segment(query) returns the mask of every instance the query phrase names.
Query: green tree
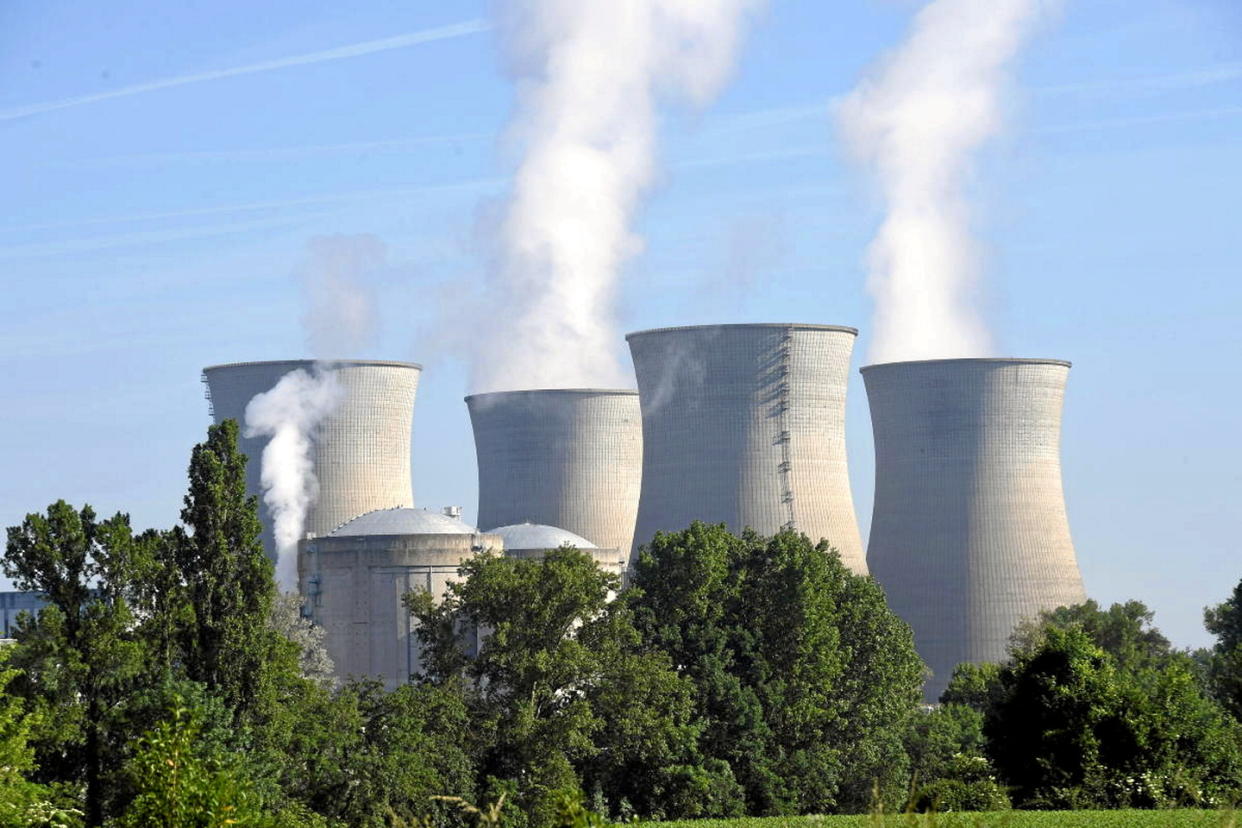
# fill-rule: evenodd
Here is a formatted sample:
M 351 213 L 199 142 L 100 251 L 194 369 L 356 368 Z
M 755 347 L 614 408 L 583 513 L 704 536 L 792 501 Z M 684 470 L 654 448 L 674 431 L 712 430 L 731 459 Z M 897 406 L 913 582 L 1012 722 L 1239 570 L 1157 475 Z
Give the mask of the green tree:
M 916 712 L 905 740 L 905 747 L 910 759 L 910 783 L 911 799 L 906 806 L 919 811 L 1001 810 L 1009 807 L 1009 800 L 997 780 L 995 770 L 986 755 L 983 733 L 983 713 L 962 703 L 949 703 Z
M 301 826 L 324 825 L 323 821 L 305 810 L 283 806 L 279 817 L 266 807 L 252 779 L 248 757 L 227 747 L 212 734 L 204 708 L 173 698 L 174 705 L 163 720 L 138 740 L 135 752 L 124 767 L 124 774 L 133 793 L 132 799 L 115 823 L 120 828 L 279 828 Z
M 1048 624 L 1027 648 L 1013 650 L 1012 660 L 999 674 L 999 689 L 984 721 L 988 751 L 1017 804 L 1026 807 L 1059 808 L 1102 807 L 1163 807 L 1192 804 L 1213 805 L 1231 802 L 1238 795 L 1241 761 L 1238 725 L 1202 693 L 1186 656 L 1171 656 L 1167 664 L 1124 670 L 1080 627 Z
M 1209 686 L 1214 697 L 1229 710 L 1236 719 L 1242 720 L 1242 581 L 1240 581 L 1228 599 L 1220 604 L 1205 609 L 1204 620 L 1206 629 L 1218 639 L 1207 657 L 1207 673 Z
M 29 514 L 20 526 L 9 528 L 3 568 L 19 589 L 41 592 L 49 602 L 34 619 L 28 616 L 18 625 L 12 663 L 22 671 L 12 690 L 28 700 L 44 715 L 35 740 L 40 778 L 44 781 L 83 784 L 87 824 L 100 825 L 104 816 L 107 776 L 115 764 L 115 748 L 126 740 L 110 738 L 108 726 L 138 683 L 144 663 L 142 645 L 135 632 L 136 622 L 128 602 L 139 557 L 146 551 L 132 534 L 127 516 L 120 514 L 100 523 L 89 505 L 78 511 L 61 500 L 49 507 L 45 515 Z
M 194 446 L 189 467 L 189 488 L 180 517 L 184 526 L 175 528 L 167 548 L 180 581 L 190 617 L 180 634 L 181 660 L 188 678 L 201 682 L 220 697 L 247 723 L 272 714 L 274 673 L 287 669 L 290 649 L 286 641 L 272 631 L 270 618 L 276 594 L 272 564 L 262 549 L 256 497 L 246 495 L 245 470 L 247 459 L 237 448 L 238 425 L 234 420 L 209 427 L 207 441 Z
M 668 654 L 679 672 L 694 683 L 695 715 L 702 729 L 699 745 L 706 756 L 727 763 L 744 789 L 748 813 L 773 814 L 865 810 L 878 783 L 886 802 L 898 803 L 906 776 L 902 735 L 918 698 L 924 668 L 914 651 L 910 629 L 887 609 L 882 591 L 873 580 L 851 574 L 824 542 L 815 546 L 804 536 L 788 531 L 767 539 L 748 531 L 738 538 L 723 527 L 696 523 L 683 532 L 661 533 L 641 551 L 628 597 L 645 647 Z
M 942 705 L 961 704 L 982 713 L 991 708 L 1000 689 L 1000 681 L 1001 665 L 994 663 L 976 663 L 964 662 L 955 667 L 948 683 L 939 700 Z
M 588 555 L 570 548 L 550 551 L 542 562 L 482 556 L 466 562 L 440 605 L 425 591 L 408 597 L 425 649 L 426 679 L 437 686 L 459 685 L 472 714 L 471 744 L 478 757 L 482 796 L 490 801 L 507 789 L 537 825 L 553 823 L 559 794 L 588 786 L 618 809 L 624 799 L 638 813 L 649 814 L 664 806 L 671 817 L 687 813 L 676 809 L 703 805 L 694 797 L 729 787 L 700 764 L 694 751 L 695 731 L 688 725 L 690 685 L 671 672 L 665 654 L 641 652 L 627 603 L 608 599 L 619 587 L 618 579 L 601 571 Z
M 1107 610 L 1101 609 L 1098 603 L 1090 599 L 1083 603 L 1043 612 L 1037 621 L 1019 626 L 1014 636 L 1014 645 L 1019 648 L 1034 646 L 1047 627 L 1052 626 L 1062 629 L 1077 628 L 1084 632 L 1094 644 L 1110 655 L 1118 668 L 1126 672 L 1162 666 L 1175 654 L 1169 641 L 1154 625 L 1154 613 L 1138 600 L 1112 604 Z
M 468 715 L 462 695 L 453 688 L 406 685 L 387 693 L 379 682 L 367 680 L 348 683 L 331 696 L 324 695 L 297 722 L 284 784 L 288 794 L 317 812 L 348 825 L 366 828 L 417 822 L 423 820 L 439 821 L 449 807 L 433 800 L 433 796 L 454 796 L 469 800 L 474 799 L 474 769 L 468 752 Z
M 82 811 L 54 804 L 53 792 L 45 786 L 31 782 L 27 777 L 36 765 L 34 751 L 29 743 L 31 732 L 39 723 L 39 715 L 28 712 L 25 700 L 6 692 L 9 685 L 20 672 L 6 667 L 8 653 L 0 651 L 0 826 L 58 825 L 67 827 L 79 825 Z

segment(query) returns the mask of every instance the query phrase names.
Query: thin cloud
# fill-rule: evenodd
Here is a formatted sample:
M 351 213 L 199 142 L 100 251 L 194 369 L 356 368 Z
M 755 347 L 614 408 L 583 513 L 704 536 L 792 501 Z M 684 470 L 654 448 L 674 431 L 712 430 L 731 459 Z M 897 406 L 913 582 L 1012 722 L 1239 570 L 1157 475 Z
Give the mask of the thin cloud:
M 264 148 L 160 152 L 98 157 L 65 162 L 54 162 L 57 166 L 82 167 L 135 164 L 207 161 L 259 162 L 293 160 L 329 155 L 376 152 L 419 148 L 436 145 L 452 145 L 479 142 L 490 138 L 489 133 L 468 133 L 424 136 L 415 138 L 349 142 L 344 143 Z
M 1242 115 L 1242 106 L 1230 106 L 1208 109 L 1163 113 L 1150 115 L 1098 120 L 1047 126 L 1036 130 L 1041 133 L 1051 134 L 1081 132 L 1117 128 L 1124 128 L 1162 123 L 1217 118 L 1238 115 Z
M 102 216 L 75 220 L 0 227 L 0 233 L 28 232 L 107 224 L 118 224 L 278 209 L 283 209 L 360 200 L 372 200 L 380 198 L 482 191 L 500 187 L 505 180 L 497 178 L 481 178 L 447 183 L 351 191 L 338 193 L 326 193 L 288 199 L 263 200 L 180 210 L 149 212 L 115 216 Z
M 105 92 L 22 106 L 0 111 L 0 121 L 9 121 L 38 114 L 118 98 L 187 85 L 288 68 L 356 57 L 480 33 L 491 28 L 485 20 L 475 19 L 458 23 L 385 38 L 346 45 L 325 50 L 234 67 L 162 79 L 145 83 L 132 85 Z
M 1157 75 L 1079 82 L 1035 87 L 1033 91 L 1045 94 L 1103 93 L 1123 91 L 1150 91 L 1154 92 L 1203 87 L 1228 82 L 1242 78 L 1242 61 L 1201 67 L 1190 70 Z
M 168 242 L 231 235 L 255 230 L 298 225 L 312 217 L 304 216 L 297 218 L 281 217 L 217 225 L 208 225 L 166 230 L 141 231 L 137 232 L 0 247 L 0 260 L 57 256 L 137 245 L 143 246 Z

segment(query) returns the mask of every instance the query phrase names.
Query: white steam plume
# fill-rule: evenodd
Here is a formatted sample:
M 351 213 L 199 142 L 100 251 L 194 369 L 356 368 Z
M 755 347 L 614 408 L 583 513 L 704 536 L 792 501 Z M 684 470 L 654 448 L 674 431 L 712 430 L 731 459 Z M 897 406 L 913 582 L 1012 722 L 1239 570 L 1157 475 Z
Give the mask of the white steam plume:
M 282 591 L 297 591 L 297 543 L 302 538 L 307 512 L 318 496 L 318 483 L 313 470 L 312 448 L 320 423 L 335 410 L 342 400 L 344 392 L 333 369 L 317 363 L 312 371 L 297 369 L 283 376 L 271 390 L 257 395 L 248 404 L 245 413 L 246 437 L 266 436 L 270 438 L 261 456 L 261 482 L 264 500 L 273 519 L 277 555 L 276 578 Z
M 632 384 L 617 358 L 620 342 L 614 319 L 618 275 L 625 260 L 640 250 L 641 240 L 631 231 L 632 216 L 654 177 L 657 97 L 664 91 L 701 105 L 712 99 L 731 69 L 746 14 L 762 0 L 627 0 L 623 2 L 585 2 L 581 0 L 502 0 L 502 9 L 518 90 L 517 112 L 510 129 L 523 154 L 500 219 L 493 283 L 499 304 L 477 350 L 472 380 L 473 390 Z
M 917 14 L 910 36 L 839 104 L 839 124 L 852 152 L 874 172 L 887 205 L 886 217 L 868 251 L 869 289 L 875 301 L 874 334 L 869 356 L 872 362 L 986 355 L 992 352 L 992 338 L 975 305 L 981 255 L 970 231 L 970 211 L 965 192 L 973 152 L 1003 127 L 1002 96 L 1008 81 L 1008 66 L 1052 5 L 1048 0 L 933 0 Z
M 310 239 L 300 273 L 306 300 L 303 322 L 312 353 L 321 358 L 335 359 L 361 356 L 362 352 L 374 344 L 376 324 L 376 311 L 373 291 L 367 281 L 368 276 L 387 264 L 387 249 L 382 240 L 371 234 L 321 236 Z

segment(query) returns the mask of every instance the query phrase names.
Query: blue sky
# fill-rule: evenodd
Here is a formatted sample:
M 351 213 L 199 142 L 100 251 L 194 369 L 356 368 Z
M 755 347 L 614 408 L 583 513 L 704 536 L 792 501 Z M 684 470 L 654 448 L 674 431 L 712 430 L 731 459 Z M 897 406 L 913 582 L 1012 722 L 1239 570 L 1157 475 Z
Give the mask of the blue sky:
M 0 432 L 0 521 L 9 526 L 58 497 L 131 513 L 137 526 L 167 526 L 176 520 L 189 450 L 209 423 L 198 372 L 209 363 L 306 355 L 302 291 L 294 273 L 309 238 L 330 233 L 374 233 L 390 247 L 390 266 L 369 276 L 381 310 L 379 339 L 370 356 L 423 362 L 415 430 L 415 487 L 419 505 L 463 504 L 471 517 L 477 483 L 466 407 L 467 371 L 456 344 L 505 310 L 477 300 L 486 262 L 482 219 L 504 193 L 513 160 L 499 140 L 513 102 L 484 3 L 293 2 L 164 4 L 126 0 L 104 4 L 15 0 L 0 6 L 0 373 L 5 426 Z M 1205 645 L 1201 607 L 1222 600 L 1242 575 L 1242 475 L 1239 242 L 1242 237 L 1242 6 L 1231 0 L 1085 0 L 1069 3 L 1022 55 L 1007 133 L 981 155 L 971 185 L 986 260 L 985 308 L 1005 354 L 1071 359 L 1063 451 L 1070 518 L 1088 592 L 1101 601 L 1142 598 L 1178 645 Z M 645 248 L 626 268 L 620 310 L 622 329 L 730 321 L 798 321 L 853 325 L 862 329 L 855 365 L 865 352 L 870 312 L 862 254 L 880 219 L 880 204 L 845 159 L 828 108 L 882 51 L 897 45 L 918 3 L 774 0 L 750 32 L 732 83 L 706 112 L 670 111 L 662 124 L 661 181 L 639 217 Z M 850 459 L 860 522 L 866 532 L 871 507 L 872 447 L 863 385 L 855 372 L 849 405 Z M 460 24 L 474 32 L 415 44 L 391 39 Z

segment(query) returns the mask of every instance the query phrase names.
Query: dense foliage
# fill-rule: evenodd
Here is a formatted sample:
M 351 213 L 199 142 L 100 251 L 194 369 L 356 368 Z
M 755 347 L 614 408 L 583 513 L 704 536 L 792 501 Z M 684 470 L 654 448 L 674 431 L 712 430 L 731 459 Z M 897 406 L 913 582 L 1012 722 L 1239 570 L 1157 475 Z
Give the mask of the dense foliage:
M 694 682 L 695 716 L 703 728 L 699 743 L 704 755 L 728 764 L 741 787 L 743 799 L 730 808 L 758 815 L 865 810 L 878 786 L 882 799 L 891 803 L 904 794 L 906 761 L 900 738 L 919 697 L 924 667 L 914 652 L 910 628 L 889 611 L 875 581 L 850 573 L 824 542 L 817 546 L 792 531 L 766 539 L 748 531 L 738 538 L 720 527 L 696 523 L 681 533 L 659 534 L 638 558 L 628 599 L 647 648 L 668 654 L 680 673 Z
M 1041 809 L 1206 806 L 1232 805 L 1242 793 L 1242 728 L 1206 691 L 1191 656 L 1174 650 L 1151 624 L 1152 614 L 1139 602 L 1114 605 L 1106 611 L 1089 602 L 1045 614 L 1040 623 L 1021 628 L 1014 637 L 1009 662 L 998 667 L 959 669 L 942 698 L 941 712 L 966 707 L 983 717 L 984 754 L 990 759 L 1016 806 Z
M 300 617 L 297 598 L 278 595 L 259 538 L 256 500 L 247 496 L 236 425 L 226 421 L 193 450 L 180 526 L 136 533 L 123 513 L 101 520 L 92 509 L 58 502 L 9 529 L 2 566 L 18 588 L 42 593 L 49 603 L 34 617 L 24 616 L 0 656 L 0 826 L 263 826 L 267 828 L 601 825 L 604 818 L 689 818 L 917 810 L 941 811 L 1229 804 L 1242 794 L 1242 586 L 1205 616 L 1218 646 L 1194 655 L 1173 650 L 1141 603 L 1063 607 L 1017 630 L 1005 664 L 959 665 L 938 707 L 918 704 L 923 673 L 908 627 L 890 612 L 875 581 L 849 573 L 831 549 L 790 531 L 766 537 L 696 523 L 684 531 L 659 535 L 643 550 L 626 586 L 573 548 L 551 551 L 542 562 L 484 555 L 466 562 L 443 601 L 423 592 L 406 596 L 423 648 L 423 673 L 395 690 L 369 680 L 332 681 L 321 632 Z

